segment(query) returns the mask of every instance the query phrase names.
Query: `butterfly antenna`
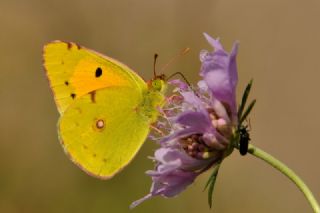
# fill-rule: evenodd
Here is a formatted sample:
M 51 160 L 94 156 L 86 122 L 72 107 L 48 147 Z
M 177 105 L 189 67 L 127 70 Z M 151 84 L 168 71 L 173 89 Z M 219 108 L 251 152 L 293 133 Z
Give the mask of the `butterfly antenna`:
M 162 74 L 164 70 L 171 64 L 176 61 L 176 60 L 190 51 L 190 48 L 186 48 L 184 49 L 179 53 L 172 58 L 169 62 L 162 67 L 160 71 L 161 71 Z
M 156 63 L 158 56 L 158 54 L 154 54 L 154 61 L 153 70 L 154 74 L 154 78 L 155 80 L 157 76 L 156 71 Z

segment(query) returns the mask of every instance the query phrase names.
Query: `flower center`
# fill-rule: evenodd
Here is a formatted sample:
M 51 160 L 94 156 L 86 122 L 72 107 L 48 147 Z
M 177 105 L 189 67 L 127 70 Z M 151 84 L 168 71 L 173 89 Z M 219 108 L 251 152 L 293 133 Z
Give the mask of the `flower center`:
M 190 156 L 197 159 L 202 160 L 210 159 L 210 158 L 222 156 L 227 147 L 227 144 L 219 142 L 214 135 L 209 133 L 210 134 L 204 133 L 206 134 L 194 134 L 184 138 L 181 138 L 179 142 L 186 153 Z
M 232 128 L 230 124 L 224 119 L 219 117 L 215 111 L 211 108 L 207 110 L 211 120 L 212 125 L 214 128 L 214 130 L 210 132 L 193 134 L 186 137 L 180 139 L 179 142 L 186 153 L 190 156 L 197 159 L 202 160 L 209 159 L 215 157 L 223 156 L 224 153 L 229 145 L 229 141 L 232 135 Z
M 230 139 L 232 135 L 232 128 L 230 124 L 224 119 L 219 117 L 215 111 L 211 108 L 207 109 L 207 110 L 211 119 L 211 121 L 213 126 L 218 132 L 220 134 L 226 139 Z

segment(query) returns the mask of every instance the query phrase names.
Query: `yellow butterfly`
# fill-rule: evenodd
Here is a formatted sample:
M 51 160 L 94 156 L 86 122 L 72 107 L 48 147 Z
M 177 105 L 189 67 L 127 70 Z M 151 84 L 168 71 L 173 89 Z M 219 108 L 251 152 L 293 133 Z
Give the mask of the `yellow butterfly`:
M 60 114 L 58 125 L 59 139 L 65 151 L 74 163 L 87 173 L 98 178 L 107 179 L 112 177 L 129 163 L 143 144 L 150 130 L 150 126 L 158 117 L 157 107 L 162 107 L 164 103 L 164 94 L 166 86 L 163 76 L 156 76 L 153 80 L 146 82 L 127 66 L 111 58 L 71 42 L 54 41 L 44 46 L 44 64 L 57 107 Z

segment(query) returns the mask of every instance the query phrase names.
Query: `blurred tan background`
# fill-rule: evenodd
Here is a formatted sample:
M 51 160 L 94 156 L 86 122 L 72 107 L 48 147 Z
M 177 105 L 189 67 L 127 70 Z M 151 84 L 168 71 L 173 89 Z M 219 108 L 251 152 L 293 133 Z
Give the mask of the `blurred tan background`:
M 0 98 L 1 102 L 0 119 L 0 213 L 76 212 L 80 213 L 133 212 L 192 212 L 312 212 L 301 192 L 281 174 L 263 162 L 250 156 L 242 157 L 236 152 L 225 161 L 220 171 L 214 194 L 214 208 L 210 210 L 207 204 L 207 193 L 202 191 L 209 174 L 205 174 L 183 193 L 175 199 L 155 198 L 130 211 L 129 204 L 149 192 L 151 181 L 144 171 L 153 168 L 152 162 L 146 158 L 152 155 L 157 146 L 148 140 L 133 162 L 121 173 L 111 180 L 103 181 L 88 176 L 75 166 L 65 155 L 58 141 L 56 127 L 58 115 L 42 65 L 42 46 L 49 41 L 57 39 L 73 41 L 115 58 L 130 66 L 146 79 L 151 79 L 154 52 L 160 54 L 159 68 L 183 48 L 190 47 L 192 51 L 169 68 L 167 72 L 181 71 L 194 83 L 198 81 L 199 59 L 198 54 L 201 49 L 210 49 L 201 32 L 206 32 L 215 37 L 219 37 L 228 51 L 235 40 L 241 41 L 238 60 L 239 76 L 238 99 L 247 81 L 254 77 L 254 87 L 251 96 L 259 99 L 251 116 L 252 142 L 285 162 L 302 177 L 320 201 L 320 137 L 320 93 L 320 2 L 316 0 L 279 0 L 215 0 L 193 1 L 189 0 L 137 1 L 86 0 L 52 1 L 37 0 L 21 1 L 0 0 Z

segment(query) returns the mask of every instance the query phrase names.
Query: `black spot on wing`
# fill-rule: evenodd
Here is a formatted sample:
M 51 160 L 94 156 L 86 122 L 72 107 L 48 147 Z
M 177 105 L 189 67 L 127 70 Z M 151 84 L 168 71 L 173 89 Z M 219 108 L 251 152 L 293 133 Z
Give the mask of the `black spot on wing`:
M 95 100 L 96 95 L 96 91 L 95 90 L 91 92 L 90 91 L 90 96 L 92 103 L 96 103 L 96 98 Z
M 95 78 L 96 76 L 97 78 L 101 76 L 102 74 L 102 70 L 99 66 L 96 70 L 95 74 Z
M 81 46 L 79 44 L 75 43 L 76 46 L 79 51 L 81 48 Z
M 72 47 L 72 43 L 71 42 L 67 42 L 67 47 L 69 51 Z
M 81 46 L 75 43 L 70 42 L 66 42 L 68 50 L 69 50 L 75 45 L 79 51 L 81 48 Z
M 76 94 L 72 93 L 71 95 L 72 99 L 75 99 L 76 98 Z

